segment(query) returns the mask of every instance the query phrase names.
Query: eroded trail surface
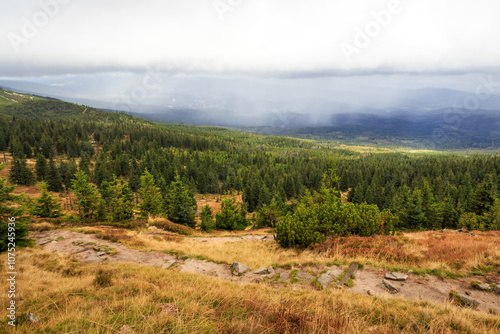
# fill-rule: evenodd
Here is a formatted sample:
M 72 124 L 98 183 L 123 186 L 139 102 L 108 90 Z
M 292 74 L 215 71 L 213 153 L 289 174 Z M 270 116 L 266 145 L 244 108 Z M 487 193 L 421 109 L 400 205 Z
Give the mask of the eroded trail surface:
M 229 264 L 219 264 L 186 256 L 180 258 L 161 252 L 147 252 L 131 249 L 119 243 L 103 240 L 92 234 L 85 234 L 61 230 L 55 230 L 36 233 L 31 235 L 44 250 L 75 257 L 81 261 L 91 263 L 129 262 L 182 272 L 199 274 L 242 284 L 247 284 L 253 282 L 260 282 L 271 285 L 276 288 L 309 289 L 315 289 L 311 283 L 316 279 L 325 282 L 325 286 L 335 287 L 337 278 L 342 275 L 346 268 L 333 266 L 305 267 L 299 268 L 298 272 L 281 268 L 275 268 L 255 273 L 257 267 L 239 276 L 233 274 Z M 452 280 L 443 279 L 433 276 L 424 277 L 407 272 L 408 278 L 404 281 L 390 281 L 392 285 L 401 290 L 397 294 L 391 294 L 379 286 L 387 272 L 367 267 L 356 272 L 353 286 L 345 291 L 375 296 L 387 296 L 412 300 L 426 300 L 438 303 L 444 303 L 448 298 L 448 292 L 453 289 L 479 302 L 478 310 L 485 312 L 494 311 L 500 314 L 500 295 L 490 292 L 474 290 L 470 287 L 470 280 L 482 278 L 469 277 Z M 189 238 L 203 242 L 209 242 L 221 239 L 228 241 L 263 240 L 273 240 L 272 236 L 249 236 L 239 237 Z

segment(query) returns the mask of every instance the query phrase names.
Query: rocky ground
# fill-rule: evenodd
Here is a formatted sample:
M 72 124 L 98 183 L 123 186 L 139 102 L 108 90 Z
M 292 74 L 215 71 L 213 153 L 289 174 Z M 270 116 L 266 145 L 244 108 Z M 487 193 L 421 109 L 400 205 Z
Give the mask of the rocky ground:
M 338 287 L 340 283 L 346 291 L 374 296 L 387 296 L 412 300 L 424 300 L 440 303 L 447 302 L 449 290 L 454 289 L 465 298 L 478 302 L 478 311 L 500 313 L 500 285 L 490 288 L 491 292 L 471 288 L 471 280 L 484 281 L 484 277 L 469 277 L 452 280 L 429 276 L 425 277 L 408 272 L 392 274 L 366 266 L 362 269 L 355 271 L 355 265 L 351 268 L 331 266 L 304 266 L 293 269 L 277 268 L 250 268 L 241 263 L 227 264 L 220 264 L 187 256 L 179 257 L 160 252 L 147 252 L 131 249 L 121 244 L 101 239 L 92 234 L 85 234 L 61 230 L 34 233 L 32 236 L 45 251 L 54 252 L 68 256 L 73 256 L 83 262 L 94 263 L 130 262 L 182 272 L 199 274 L 242 284 L 257 282 L 271 285 L 276 288 L 309 289 Z M 266 241 L 273 240 L 272 236 L 244 236 L 237 237 L 189 238 L 201 242 L 259 240 Z M 342 283 L 349 278 L 344 273 L 348 269 L 354 271 L 354 279 L 346 283 L 354 286 L 348 287 Z M 343 281 L 339 282 L 342 276 L 346 276 Z

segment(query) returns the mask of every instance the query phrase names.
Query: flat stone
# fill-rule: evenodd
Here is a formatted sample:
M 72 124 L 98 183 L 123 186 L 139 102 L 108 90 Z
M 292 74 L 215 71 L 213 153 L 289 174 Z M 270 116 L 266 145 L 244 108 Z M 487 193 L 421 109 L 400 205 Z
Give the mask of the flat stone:
M 388 281 L 384 279 L 379 285 L 376 285 L 382 289 L 387 291 L 392 294 L 398 293 L 400 290 L 400 289 L 396 287 L 391 283 Z
M 101 262 L 101 258 L 97 256 L 93 255 L 90 256 L 84 260 L 84 262 L 89 263 L 97 263 Z
M 496 285 L 493 289 L 493 290 L 496 294 L 500 294 L 500 283 Z
M 166 262 L 160 267 L 163 269 L 167 269 L 172 266 L 172 265 L 176 263 L 176 260 L 170 260 Z
M 341 276 L 343 274 L 343 270 L 341 269 L 334 269 L 327 271 L 327 273 L 325 274 L 332 276 L 333 278 L 337 278 Z
M 254 271 L 254 274 L 265 275 L 263 274 L 268 274 L 269 272 L 268 273 L 268 268 L 259 268 L 258 270 Z
M 317 280 L 321 285 L 323 289 L 327 288 L 328 285 L 334 281 L 333 277 L 329 275 L 325 274 L 322 274 Z
M 274 275 L 275 275 L 275 272 L 272 266 L 269 266 L 267 269 L 269 274 Z
M 41 246 L 42 246 L 49 243 L 51 241 L 49 240 L 42 240 L 44 241 L 40 241 L 39 244 Z
M 479 290 L 486 291 L 490 291 L 491 289 L 489 284 L 485 283 L 481 284 L 479 284 L 478 287 Z
M 408 275 L 396 272 L 389 272 L 385 274 L 385 278 L 388 279 L 398 281 L 403 281 L 407 279 L 408 277 Z
M 51 243 L 54 243 L 52 244 L 59 242 L 55 240 L 51 241 Z
M 462 294 L 457 294 L 457 295 L 452 297 L 452 300 L 454 300 L 460 304 L 467 307 L 474 308 L 474 309 L 478 307 L 480 303 Z
M 308 273 L 303 271 L 299 271 L 295 276 L 297 279 L 304 280 L 310 280 L 314 278 L 315 277 Z
M 100 251 L 101 252 L 97 252 L 96 255 L 100 257 L 106 255 L 106 252 Z
M 280 280 L 283 281 L 288 281 L 290 278 L 290 274 L 287 272 L 284 272 L 280 273 Z
M 357 263 L 352 263 L 348 269 L 346 273 L 341 280 L 338 285 L 342 287 L 347 281 L 350 277 L 356 273 L 359 268 L 359 264 Z
M 246 273 L 247 272 L 252 270 L 252 269 L 244 264 L 238 262 L 234 262 L 232 266 L 233 268 L 233 275 L 237 275 Z

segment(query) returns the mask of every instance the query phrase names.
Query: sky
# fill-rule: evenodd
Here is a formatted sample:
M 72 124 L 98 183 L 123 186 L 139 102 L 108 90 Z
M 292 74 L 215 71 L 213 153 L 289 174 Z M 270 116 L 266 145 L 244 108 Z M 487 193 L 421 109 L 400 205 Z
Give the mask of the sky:
M 322 0 L 140 0 L 39 0 L 3 0 L 0 15 L 0 32 L 3 37 L 0 41 L 0 77 L 31 77 L 144 71 L 148 66 L 165 73 L 194 75 L 239 76 L 285 78 L 301 78 L 403 74 L 452 76 L 473 73 L 497 73 L 500 68 L 500 24 L 498 18 L 500 2 L 495 0 L 399 0 L 358 0 L 344 1 Z

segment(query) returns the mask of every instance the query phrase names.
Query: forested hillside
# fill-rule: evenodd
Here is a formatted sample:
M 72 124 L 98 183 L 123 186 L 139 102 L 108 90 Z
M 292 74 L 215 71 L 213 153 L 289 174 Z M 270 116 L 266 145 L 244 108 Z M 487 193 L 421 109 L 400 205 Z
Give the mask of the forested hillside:
M 241 193 L 245 204 L 239 211 L 242 216 L 255 212 L 253 223 L 259 226 L 273 226 L 282 220 L 290 222 L 299 209 L 302 219 L 310 219 L 307 203 L 324 203 L 328 197 L 331 202 L 341 195 L 333 189 L 340 189 L 355 206 L 346 205 L 354 211 L 343 219 L 363 219 L 373 211 L 390 214 L 393 228 L 410 230 L 466 227 L 470 229 L 500 229 L 500 207 L 498 196 L 500 185 L 500 155 L 484 154 L 458 154 L 360 153 L 327 145 L 323 147 L 312 141 L 282 137 L 247 134 L 219 128 L 156 124 L 121 113 L 111 113 L 69 103 L 18 94 L 17 101 L 3 99 L 0 105 L 0 150 L 10 152 L 14 159 L 9 173 L 11 182 L 22 185 L 32 185 L 43 180 L 51 192 L 83 192 L 87 182 L 97 186 L 95 212 L 82 218 L 120 220 L 133 219 L 134 211 L 122 218 L 112 214 L 127 205 L 146 200 L 145 186 L 157 195 L 160 207 L 149 213 L 165 213 L 170 219 L 195 227 L 191 210 L 194 193 Z M 36 166 L 29 166 L 26 159 L 36 159 Z M 243 228 L 249 223 L 245 221 L 231 228 Z M 228 202 L 223 204 L 229 211 L 235 203 Z M 174 195 L 184 204 L 170 202 Z M 333 158 L 334 164 L 328 174 L 329 161 Z M 116 198 L 118 190 L 120 203 L 113 202 Z M 343 232 L 357 233 L 354 229 Z M 375 229 L 370 234 L 380 232 Z

